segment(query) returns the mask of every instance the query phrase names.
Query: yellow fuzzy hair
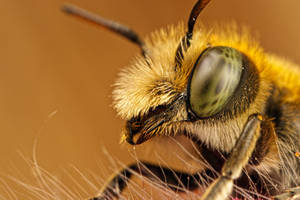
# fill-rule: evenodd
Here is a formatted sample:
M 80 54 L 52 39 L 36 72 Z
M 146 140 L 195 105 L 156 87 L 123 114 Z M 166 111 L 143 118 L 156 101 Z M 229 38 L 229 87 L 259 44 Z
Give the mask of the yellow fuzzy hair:
M 210 46 L 226 46 L 234 48 L 245 54 L 254 64 L 257 68 L 260 79 L 260 89 L 269 90 L 270 83 L 276 84 L 279 89 L 285 89 L 287 92 L 284 101 L 289 102 L 299 102 L 300 98 L 300 68 L 289 62 L 270 54 L 265 53 L 258 43 L 251 37 L 246 28 L 239 28 L 233 23 L 221 26 L 216 24 L 213 28 L 206 29 L 201 25 L 196 28 L 191 42 L 191 46 L 185 54 L 181 70 L 176 72 L 174 69 L 175 52 L 181 39 L 185 33 L 185 27 L 181 24 L 174 26 L 170 26 L 166 29 L 162 29 L 151 34 L 146 40 L 146 45 L 148 48 L 149 56 L 146 61 L 141 55 L 136 57 L 130 67 L 123 69 L 117 82 L 113 93 L 114 97 L 114 104 L 117 111 L 120 116 L 125 119 L 129 119 L 136 116 L 146 114 L 150 108 L 154 108 L 161 105 L 170 103 L 177 94 L 185 91 L 189 75 L 197 59 L 203 50 Z

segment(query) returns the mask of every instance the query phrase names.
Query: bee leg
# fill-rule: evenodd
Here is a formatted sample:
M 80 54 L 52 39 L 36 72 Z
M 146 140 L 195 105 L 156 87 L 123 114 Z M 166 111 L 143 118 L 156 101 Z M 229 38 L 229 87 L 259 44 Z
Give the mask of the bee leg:
M 89 200 L 110 200 L 114 198 L 114 197 L 118 198 L 127 185 L 128 182 L 134 173 L 136 173 L 159 183 L 160 183 L 167 188 L 171 189 L 178 192 L 183 192 L 187 190 L 193 190 L 197 188 L 204 182 L 210 182 L 208 175 L 213 173 L 209 171 L 204 171 L 200 173 L 193 174 L 189 174 L 184 172 L 176 171 L 162 166 L 149 163 L 141 161 L 137 162 L 139 163 L 135 163 L 123 169 L 117 174 L 113 176 L 110 180 L 107 185 L 105 185 L 101 191 L 99 196 Z
M 221 172 L 221 176 L 214 181 L 207 189 L 203 195 L 200 199 L 203 200 L 222 200 L 226 199 L 231 194 L 233 186 L 233 181 L 240 177 L 243 167 L 248 163 L 251 156 L 255 148 L 258 139 L 260 135 L 260 127 L 262 116 L 257 114 L 249 116 L 248 120 L 240 136 L 230 154 L 229 158 L 225 162 L 222 168 Z
M 293 200 L 300 199 L 300 187 L 295 187 L 297 188 L 292 188 L 287 190 L 283 193 L 279 195 L 273 197 L 272 199 L 277 200 Z

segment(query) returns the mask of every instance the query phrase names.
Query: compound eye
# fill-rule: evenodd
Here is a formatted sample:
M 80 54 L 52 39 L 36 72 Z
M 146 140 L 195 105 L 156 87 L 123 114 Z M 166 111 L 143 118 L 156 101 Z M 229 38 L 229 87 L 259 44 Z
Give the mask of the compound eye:
M 216 114 L 222 110 L 230 100 L 239 84 L 242 75 L 243 67 L 243 54 L 233 48 L 221 46 L 216 46 L 218 47 L 213 47 L 206 50 L 200 55 L 197 61 L 194 66 L 192 73 L 191 72 L 188 88 L 188 101 L 189 107 L 193 113 L 197 115 L 200 118 L 205 118 L 210 117 Z

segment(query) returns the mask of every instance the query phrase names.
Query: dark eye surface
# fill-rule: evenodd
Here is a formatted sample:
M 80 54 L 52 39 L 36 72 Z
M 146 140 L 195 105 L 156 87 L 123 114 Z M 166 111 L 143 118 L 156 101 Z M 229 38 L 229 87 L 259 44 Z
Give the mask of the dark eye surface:
M 190 80 L 188 86 L 188 103 L 191 110 L 195 114 L 200 118 L 206 118 L 214 115 L 221 111 L 228 102 L 238 86 L 242 75 L 243 67 L 243 55 L 238 51 L 232 48 L 228 47 L 219 46 L 210 48 L 203 52 L 199 57 L 190 76 Z

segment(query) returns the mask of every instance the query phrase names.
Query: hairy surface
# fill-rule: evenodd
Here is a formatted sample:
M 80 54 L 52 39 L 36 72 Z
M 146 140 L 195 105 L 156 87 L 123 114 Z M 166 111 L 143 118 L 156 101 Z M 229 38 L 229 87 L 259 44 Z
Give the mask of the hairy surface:
M 149 50 L 149 56 L 147 60 L 140 56 L 133 60 L 132 65 L 126 68 L 120 73 L 120 77 L 116 84 L 114 92 L 114 101 L 115 107 L 121 117 L 125 119 L 129 119 L 135 116 L 146 114 L 150 108 L 160 105 L 169 103 L 177 93 L 181 93 L 185 90 L 190 73 L 197 59 L 203 50 L 210 46 L 226 46 L 234 48 L 247 55 L 257 68 L 261 79 L 263 90 L 268 92 L 268 86 L 263 85 L 273 83 L 281 89 L 287 89 L 292 90 L 285 96 L 284 101 L 291 102 L 296 102 L 300 100 L 300 71 L 299 67 L 292 63 L 271 54 L 266 53 L 260 46 L 258 42 L 251 37 L 246 28 L 239 28 L 234 24 L 230 24 L 225 26 L 216 25 L 209 29 L 204 28 L 201 25 L 195 29 L 194 36 L 189 49 L 184 57 L 181 71 L 174 71 L 175 52 L 181 38 L 184 34 L 185 30 L 183 25 L 171 26 L 166 29 L 162 29 L 151 34 L 146 40 L 146 45 Z
M 226 153 L 230 152 L 240 135 L 248 117 L 254 113 L 261 113 L 265 118 L 262 142 L 257 145 L 257 152 L 263 151 L 263 158 L 254 166 L 250 166 L 246 171 L 255 171 L 263 182 L 267 189 L 269 194 L 276 194 L 284 188 L 300 185 L 300 162 L 294 153 L 300 151 L 300 132 L 299 128 L 300 120 L 300 68 L 294 64 L 264 51 L 257 42 L 251 37 L 246 28 L 239 28 L 234 24 L 216 25 L 209 29 L 201 27 L 196 28 L 189 49 L 184 55 L 182 66 L 179 70 L 175 70 L 175 53 L 179 43 L 186 30 L 181 25 L 173 26 L 154 32 L 145 40 L 149 52 L 146 58 L 138 57 L 133 61 L 132 65 L 123 70 L 115 86 L 114 95 L 114 105 L 119 115 L 124 119 L 141 118 L 144 124 L 141 126 L 147 126 L 155 121 L 151 115 L 152 112 L 163 106 L 168 107 L 173 106 L 171 117 L 154 131 L 142 133 L 154 136 L 161 135 L 174 136 L 184 133 L 198 139 L 210 149 Z M 188 80 L 192 69 L 199 56 L 207 47 L 224 46 L 233 48 L 243 53 L 254 65 L 259 78 L 257 91 L 252 91 L 251 87 L 247 88 L 242 88 L 242 92 L 250 97 L 256 94 L 254 102 L 250 102 L 248 98 L 242 96 L 231 103 L 232 111 L 222 113 L 219 117 L 213 117 L 202 120 L 189 121 L 186 102 L 177 100 L 180 96 L 184 98 L 186 94 Z M 174 106 L 174 102 L 181 102 Z

